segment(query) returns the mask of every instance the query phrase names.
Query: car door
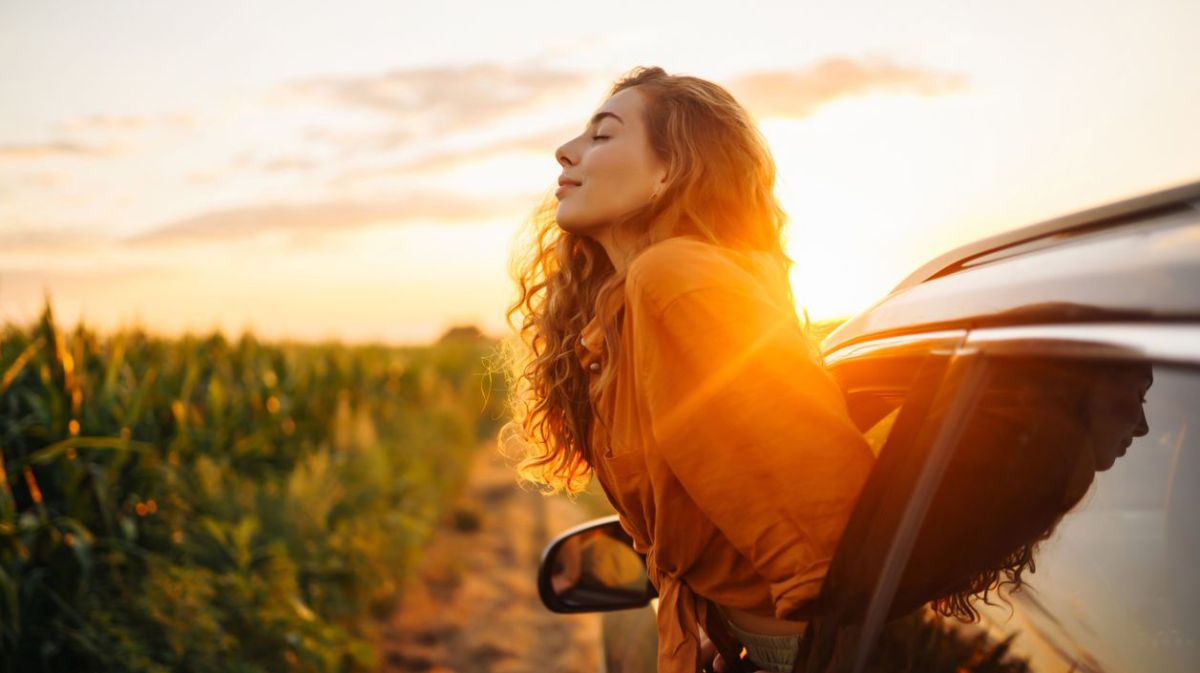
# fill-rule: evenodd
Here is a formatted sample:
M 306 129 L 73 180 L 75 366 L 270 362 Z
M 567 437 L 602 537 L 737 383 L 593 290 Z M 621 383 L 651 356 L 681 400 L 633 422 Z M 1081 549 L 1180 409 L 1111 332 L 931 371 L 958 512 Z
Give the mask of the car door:
M 897 577 L 885 577 L 885 571 L 896 568 L 894 540 L 913 527 L 902 520 L 917 489 L 932 446 L 927 435 L 952 401 L 943 391 L 955 388 L 969 371 L 960 349 L 967 332 L 952 330 L 866 341 L 834 352 L 826 358 L 846 397 L 848 408 L 878 456 L 828 569 L 818 600 L 818 616 L 813 619 L 803 644 L 809 663 L 806 670 L 823 670 L 838 653 L 836 661 L 845 666 L 859 640 L 871 643 L 885 619 L 908 611 L 913 600 L 908 589 L 896 595 Z M 883 609 L 871 638 L 862 638 L 859 632 L 870 608 Z M 878 586 L 891 583 L 890 589 Z M 886 593 L 887 599 L 875 598 Z
M 1012 637 L 1010 649 L 1036 671 L 1200 671 L 1200 588 L 1195 569 L 1200 566 L 1200 442 L 1196 430 L 1200 415 L 1200 329 L 1186 324 L 1140 325 L 1094 324 L 974 330 L 950 361 L 923 417 L 901 442 L 894 429 L 836 555 L 822 593 L 830 613 L 816 622 L 808 653 L 817 660 L 837 656 L 843 671 L 864 669 L 885 621 L 918 608 L 927 601 L 942 613 L 982 617 L 984 626 L 997 638 Z M 996 602 L 998 584 L 1021 587 Z

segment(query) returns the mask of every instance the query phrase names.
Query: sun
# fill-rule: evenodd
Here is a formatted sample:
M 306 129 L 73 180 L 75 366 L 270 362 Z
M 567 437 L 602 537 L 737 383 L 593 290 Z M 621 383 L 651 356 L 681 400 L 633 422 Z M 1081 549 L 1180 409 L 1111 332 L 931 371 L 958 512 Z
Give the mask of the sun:
M 934 143 L 926 108 L 933 103 L 900 96 L 875 95 L 834 102 L 804 119 L 763 119 L 758 122 L 777 165 L 775 193 L 789 220 L 784 233 L 786 253 L 796 262 L 790 274 L 799 313 L 806 309 L 814 321 L 848 317 L 874 304 L 934 251 L 929 228 L 944 216 L 943 205 L 927 197 L 927 184 L 949 184 L 949 162 L 915 161 L 911 158 L 946 150 Z

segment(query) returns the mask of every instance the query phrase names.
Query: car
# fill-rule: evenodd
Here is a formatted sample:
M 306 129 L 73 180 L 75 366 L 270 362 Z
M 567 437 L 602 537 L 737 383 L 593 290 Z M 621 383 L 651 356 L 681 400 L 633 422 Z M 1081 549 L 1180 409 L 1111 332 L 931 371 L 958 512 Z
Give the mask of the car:
M 819 597 L 820 610 L 801 644 L 810 663 L 861 672 L 877 654 L 887 625 L 920 609 L 978 619 L 979 628 L 1031 671 L 1200 672 L 1200 303 L 1200 182 L 1194 182 L 1019 228 L 949 251 L 919 268 L 872 306 L 841 324 L 821 342 L 822 355 L 844 394 L 851 416 L 879 453 L 832 561 Z M 565 532 L 546 546 L 537 574 L 543 604 L 558 612 L 654 609 L 654 590 L 645 577 L 625 576 L 618 588 L 584 567 L 563 581 L 564 561 L 588 541 L 602 538 L 615 553 L 637 556 L 615 517 L 606 517 Z M 607 656 L 608 670 L 653 670 L 653 657 L 615 663 Z M 1009 587 L 965 600 L 998 580 Z M 653 630 L 654 620 L 642 619 L 639 629 Z

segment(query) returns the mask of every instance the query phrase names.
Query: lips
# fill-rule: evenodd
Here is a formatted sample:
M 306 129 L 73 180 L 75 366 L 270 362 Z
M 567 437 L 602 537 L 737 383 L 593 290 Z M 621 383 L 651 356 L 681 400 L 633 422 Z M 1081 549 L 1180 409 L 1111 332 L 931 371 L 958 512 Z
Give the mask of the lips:
M 564 176 L 560 176 L 557 183 L 561 186 L 577 186 L 581 185 L 581 182 L 567 178 Z

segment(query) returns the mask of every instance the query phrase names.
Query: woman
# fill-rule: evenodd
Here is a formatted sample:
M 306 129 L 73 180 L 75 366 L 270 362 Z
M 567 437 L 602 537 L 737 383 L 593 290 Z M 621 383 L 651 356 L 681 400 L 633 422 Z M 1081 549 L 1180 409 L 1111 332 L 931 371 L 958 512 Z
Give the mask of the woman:
M 521 295 L 506 316 L 522 311 L 521 354 L 511 353 L 513 422 L 501 434 L 501 446 L 518 448 L 520 475 L 553 491 L 579 492 L 594 472 L 641 554 L 658 592 L 659 672 L 695 672 L 711 652 L 709 637 L 727 657 L 740 640 L 752 663 L 768 671 L 791 671 L 806 615 L 874 457 L 796 315 L 781 235 L 786 218 L 773 193 L 775 163 L 749 116 L 724 88 L 700 78 L 670 75 L 655 67 L 636 69 L 615 84 L 582 133 L 559 147 L 560 189 L 535 215 L 530 256 L 514 264 Z

